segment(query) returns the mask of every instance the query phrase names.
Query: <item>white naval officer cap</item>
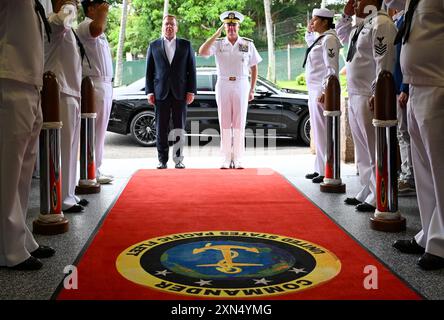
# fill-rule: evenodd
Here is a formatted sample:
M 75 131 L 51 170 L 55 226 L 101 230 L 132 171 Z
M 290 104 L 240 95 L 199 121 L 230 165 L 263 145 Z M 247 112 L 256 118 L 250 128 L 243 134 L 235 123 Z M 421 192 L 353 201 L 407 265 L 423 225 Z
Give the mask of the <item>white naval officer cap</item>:
M 334 16 L 334 12 L 328 9 L 324 8 L 315 8 L 312 13 L 312 17 L 316 16 L 320 17 L 329 18 L 333 18 Z
M 220 20 L 224 23 L 242 23 L 244 19 L 244 15 L 236 11 L 226 11 L 220 15 Z

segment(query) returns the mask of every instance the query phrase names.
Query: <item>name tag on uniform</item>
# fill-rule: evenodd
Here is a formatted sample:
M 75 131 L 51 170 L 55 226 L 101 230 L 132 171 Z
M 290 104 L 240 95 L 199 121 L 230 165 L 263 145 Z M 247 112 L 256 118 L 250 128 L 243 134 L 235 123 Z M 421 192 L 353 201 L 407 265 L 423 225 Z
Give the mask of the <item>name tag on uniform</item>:
M 239 44 L 239 51 L 243 52 L 247 52 L 249 51 L 249 47 L 248 44 Z

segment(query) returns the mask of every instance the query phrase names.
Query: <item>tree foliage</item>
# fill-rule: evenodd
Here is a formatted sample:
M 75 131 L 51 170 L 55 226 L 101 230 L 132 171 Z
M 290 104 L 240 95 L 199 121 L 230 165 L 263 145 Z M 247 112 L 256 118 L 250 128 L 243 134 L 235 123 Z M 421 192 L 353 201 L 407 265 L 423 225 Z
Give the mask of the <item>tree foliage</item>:
M 170 0 L 170 4 L 169 13 L 176 15 L 179 27 L 178 36 L 184 38 L 189 39 L 196 50 L 209 37 L 215 32 L 220 25 L 219 15 L 224 11 L 231 10 L 244 11 L 247 0 L 213 0 L 210 5 L 207 0 Z M 149 43 L 161 35 L 161 31 L 163 12 L 163 0 L 132 0 L 128 15 L 125 51 L 136 55 L 145 53 Z M 110 42 L 113 48 L 117 45 L 120 25 L 120 16 L 121 12 L 120 5 L 121 1 L 117 0 L 112 1 L 112 10 L 110 10 L 107 34 Z M 249 16 L 243 21 L 240 34 L 248 37 L 253 34 L 254 22 Z
M 266 38 L 265 17 L 263 1 L 253 0 L 169 0 L 169 13 L 177 16 L 179 25 L 178 36 L 190 40 L 195 50 L 209 37 L 215 32 L 220 25 L 219 15 L 223 12 L 229 10 L 236 10 L 247 16 L 241 26 L 240 35 L 253 38 L 258 48 L 265 48 L 267 44 Z M 125 47 L 124 52 L 130 52 L 135 56 L 145 54 L 149 43 L 161 35 L 161 30 L 164 0 L 131 0 L 128 15 Z M 312 8 L 320 6 L 321 1 L 301 0 L 271 0 L 271 11 L 273 24 L 278 24 L 298 17 L 300 22 L 297 27 L 291 26 L 290 39 L 275 37 L 276 47 L 282 46 L 289 42 L 294 43 L 302 42 L 307 13 L 311 13 Z M 121 8 L 122 0 L 110 0 L 112 7 L 109 14 L 107 34 L 115 55 L 119 35 Z M 342 6 L 336 5 L 335 9 Z

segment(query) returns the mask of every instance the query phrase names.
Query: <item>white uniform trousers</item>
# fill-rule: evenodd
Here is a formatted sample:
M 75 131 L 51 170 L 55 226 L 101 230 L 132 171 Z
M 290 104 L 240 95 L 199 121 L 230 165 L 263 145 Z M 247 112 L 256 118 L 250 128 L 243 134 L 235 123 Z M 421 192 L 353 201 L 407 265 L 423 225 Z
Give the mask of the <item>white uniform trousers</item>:
M 245 150 L 245 130 L 248 107 L 248 97 L 250 85 L 248 79 L 247 78 L 233 81 L 218 79 L 216 86 L 216 100 L 218 107 L 218 114 L 220 127 L 221 143 L 221 152 L 225 163 L 232 160 L 235 162 L 240 162 Z
M 95 147 L 96 176 L 99 176 L 99 171 L 102 164 L 105 140 L 105 137 L 109 120 L 112 104 L 112 82 L 105 82 L 96 78 L 92 78 L 94 83 L 94 99 L 97 113 L 96 124 Z
M 326 175 L 325 174 L 326 140 L 326 122 L 325 117 L 323 114 L 324 109 L 321 104 L 317 101 L 322 92 L 322 86 L 312 88 L 309 85 L 309 99 L 308 101 L 310 117 L 310 121 L 312 132 L 314 136 L 314 140 L 316 155 L 314 167 L 314 171 L 318 173 L 322 176 Z
M 42 124 L 42 117 L 40 103 L 40 90 L 35 86 L 12 80 L 0 78 L 0 266 L 14 266 L 24 261 L 30 257 L 30 253 L 39 247 L 26 224 L 26 219 L 32 175 L 37 153 L 37 143 Z
M 408 104 L 408 125 L 411 141 L 411 146 L 413 165 L 416 177 L 415 181 L 421 220 L 422 229 L 415 237 L 416 242 L 421 246 L 425 248 L 427 252 L 444 258 L 444 154 L 443 150 L 444 140 L 443 128 L 444 116 L 444 110 L 443 106 L 444 96 L 444 87 L 438 87 L 414 86 L 410 85 L 410 98 Z
M 398 127 L 397 132 L 400 150 L 401 162 L 401 170 L 400 179 L 410 184 L 414 185 L 414 174 L 412 160 L 411 151 L 410 136 L 408 132 L 407 107 L 401 108 L 398 101 L 397 111 Z
M 360 183 L 362 187 L 359 193 L 354 197 L 359 201 L 367 203 L 376 207 L 376 187 L 375 164 L 375 128 L 372 123 L 373 117 L 373 113 L 370 111 L 368 101 L 369 97 L 362 95 L 349 95 L 349 122 L 353 138 L 355 149 L 356 161 L 359 173 Z
M 77 168 L 80 134 L 80 98 L 62 93 L 60 95 L 60 108 L 61 120 L 63 124 L 61 131 L 61 159 L 62 181 L 62 192 L 61 196 L 62 200 L 62 210 L 66 210 L 76 204 L 80 199 L 75 194 L 75 189 L 77 182 Z

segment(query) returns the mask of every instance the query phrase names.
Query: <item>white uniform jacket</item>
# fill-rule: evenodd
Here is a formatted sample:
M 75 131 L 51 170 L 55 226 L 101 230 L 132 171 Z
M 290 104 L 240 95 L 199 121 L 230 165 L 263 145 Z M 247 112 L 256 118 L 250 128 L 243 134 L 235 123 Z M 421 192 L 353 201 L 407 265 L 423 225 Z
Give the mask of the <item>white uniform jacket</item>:
M 49 21 L 52 29 L 51 38 L 51 42 L 45 42 L 45 71 L 52 71 L 57 77 L 61 92 L 74 97 L 80 98 L 81 94 L 80 91 L 82 72 L 81 70 L 82 66 L 81 58 L 78 46 L 75 37 L 71 28 L 64 25 L 63 20 L 64 14 L 61 9 L 58 14 L 52 13 L 49 17 Z
M 83 77 L 88 76 L 100 79 L 101 81 L 108 82 L 112 82 L 113 72 L 111 51 L 105 34 L 101 34 L 97 39 L 90 35 L 90 25 L 93 20 L 87 17 L 86 17 L 84 21 L 80 23 L 77 29 L 77 33 L 85 48 L 86 54 L 87 54 L 91 64 L 91 69 L 88 63 L 86 57 L 83 62 Z
M 441 0 L 429 0 L 425 1 L 421 1 L 416 9 L 408 42 L 402 47 L 401 56 L 401 66 L 404 82 L 413 85 L 433 86 L 444 87 L 444 55 L 442 52 L 444 48 L 444 2 Z
M 226 37 L 224 38 L 218 38 L 210 48 L 210 56 L 215 55 L 216 60 L 217 72 L 218 78 L 223 79 L 231 77 L 248 77 L 250 72 L 250 68 L 262 61 L 262 60 L 253 42 L 249 39 L 239 37 L 235 44 L 232 46 Z
M 396 56 L 394 40 L 397 30 L 391 18 L 384 11 L 380 11 L 364 18 L 364 25 L 357 40 L 355 53 L 352 61 L 347 63 L 347 85 L 349 94 L 355 94 L 369 96 L 374 94 L 377 77 L 381 71 L 386 70 L 392 72 Z M 344 30 L 348 29 L 340 23 L 350 24 L 351 29 L 351 19 L 343 19 L 338 24 L 338 28 Z M 361 28 L 358 27 L 353 29 L 352 33 L 349 38 L 351 42 L 353 34 Z M 346 39 L 342 33 L 342 39 Z
M 312 87 L 317 87 L 321 86 L 325 89 L 326 82 L 331 75 L 334 75 L 338 77 L 339 69 L 339 51 L 342 46 L 339 40 L 335 30 L 331 29 L 323 33 L 324 37 L 317 42 L 310 52 L 307 58 L 306 73 L 306 84 Z M 308 46 L 311 46 L 316 39 L 314 31 L 306 34 L 305 38 Z
M 0 78 L 10 79 L 38 86 L 43 86 L 43 67 L 44 63 L 43 54 L 43 36 L 44 30 L 39 17 L 34 8 L 36 3 L 33 1 L 10 1 L 2 0 L 0 6 Z M 30 30 L 33 32 L 23 32 L 20 30 Z M 17 14 L 11 14 L 11 12 L 17 12 Z M 27 48 L 33 48 L 32 52 Z

